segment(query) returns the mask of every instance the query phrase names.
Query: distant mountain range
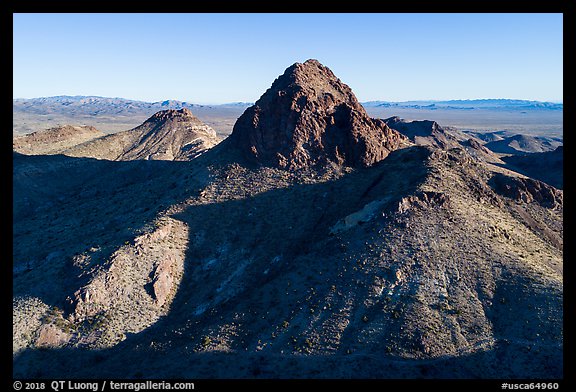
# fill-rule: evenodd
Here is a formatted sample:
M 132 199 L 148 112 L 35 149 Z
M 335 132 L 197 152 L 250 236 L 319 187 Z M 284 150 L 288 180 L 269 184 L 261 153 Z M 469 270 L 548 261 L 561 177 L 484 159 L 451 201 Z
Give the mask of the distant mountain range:
M 107 134 L 134 128 L 159 111 L 188 109 L 214 129 L 222 136 L 230 135 L 235 119 L 252 103 L 237 102 L 215 105 L 203 105 L 175 100 L 166 100 L 154 102 L 147 102 L 122 98 L 116 98 L 93 96 L 56 96 L 25 99 L 13 99 L 13 133 L 18 136 L 49 128 L 73 124 L 93 126 Z
M 138 114 L 144 112 L 151 114 L 157 111 L 169 109 L 179 110 L 184 108 L 195 109 L 210 107 L 229 108 L 239 107 L 244 108 L 251 106 L 251 102 L 236 102 L 213 105 L 203 105 L 175 100 L 167 100 L 155 102 L 149 102 L 119 98 L 114 98 L 94 96 L 55 96 L 26 99 L 13 99 L 13 111 L 35 114 L 51 114 L 60 112 L 65 110 L 69 115 L 75 113 L 82 114 L 101 115 Z M 388 101 L 370 101 L 361 103 L 365 107 L 382 107 L 431 110 L 508 110 L 517 111 L 540 110 L 563 110 L 563 103 L 559 103 L 508 99 L 480 99 L 476 100 L 421 101 L 392 102 Z
M 13 99 L 13 112 L 24 112 L 34 114 L 49 114 L 58 113 L 64 111 L 68 114 L 113 115 L 139 114 L 143 112 L 150 114 L 162 110 L 172 109 L 176 110 L 185 109 L 195 109 L 214 106 L 221 107 L 248 107 L 252 103 L 237 102 L 218 105 L 203 105 L 175 100 L 168 100 L 153 102 L 149 102 L 120 98 L 116 98 L 93 96 L 55 96 L 26 99 Z
M 362 103 L 366 107 L 383 107 L 404 108 L 415 109 L 438 110 L 473 110 L 477 109 L 492 110 L 511 110 L 516 111 L 539 110 L 563 110 L 563 103 L 559 103 L 535 101 L 526 100 L 504 99 L 478 99 L 476 100 L 458 100 L 436 101 L 410 101 L 400 102 L 378 101 L 371 101 Z

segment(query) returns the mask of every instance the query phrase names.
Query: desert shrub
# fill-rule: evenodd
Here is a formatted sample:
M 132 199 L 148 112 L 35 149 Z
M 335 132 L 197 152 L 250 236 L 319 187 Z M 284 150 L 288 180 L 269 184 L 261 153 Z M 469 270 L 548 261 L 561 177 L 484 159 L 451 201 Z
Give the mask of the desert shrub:
M 208 347 L 211 343 L 212 341 L 210 337 L 209 336 L 205 336 L 203 339 L 202 344 L 203 347 Z

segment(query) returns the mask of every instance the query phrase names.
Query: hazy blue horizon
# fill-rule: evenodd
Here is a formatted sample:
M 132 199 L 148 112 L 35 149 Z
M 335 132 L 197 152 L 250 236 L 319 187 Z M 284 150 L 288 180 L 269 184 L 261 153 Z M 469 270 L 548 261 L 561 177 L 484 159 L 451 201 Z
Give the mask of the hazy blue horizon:
M 168 101 L 178 101 L 191 104 L 208 105 L 244 104 L 252 104 L 256 101 L 228 101 L 216 103 L 200 103 L 189 101 L 185 101 L 170 99 L 166 99 L 154 101 L 145 101 L 121 97 L 102 96 L 92 95 L 55 95 L 57 96 L 25 97 L 13 97 L 13 100 L 25 100 L 42 99 L 62 97 L 72 97 L 70 98 L 84 97 L 91 98 L 89 97 L 108 99 L 119 99 L 144 102 L 149 103 L 154 103 Z M 375 100 L 365 101 L 359 101 L 364 104 L 369 103 L 382 102 L 398 104 L 421 103 L 448 102 L 455 101 L 453 102 L 462 101 L 484 101 L 486 100 L 491 101 L 495 100 L 518 101 L 559 104 L 563 104 L 563 100 L 557 101 L 548 101 L 528 100 L 512 98 L 484 98 L 480 99 L 467 99 L 463 100 L 459 99 L 441 100 L 418 100 L 396 101 Z
M 351 87 L 361 102 L 376 101 L 400 102 L 481 99 L 513 99 L 563 103 L 563 18 L 562 14 L 13 14 L 13 99 L 69 95 L 114 97 L 151 102 L 174 100 L 203 104 L 254 102 L 289 65 L 314 57 L 330 68 L 342 81 Z

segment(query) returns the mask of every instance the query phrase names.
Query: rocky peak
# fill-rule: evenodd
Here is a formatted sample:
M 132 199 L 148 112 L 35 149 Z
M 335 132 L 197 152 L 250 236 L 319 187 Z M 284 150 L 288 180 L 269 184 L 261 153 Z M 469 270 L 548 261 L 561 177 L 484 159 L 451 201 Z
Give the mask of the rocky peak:
M 285 70 L 255 104 L 246 110 L 236 122 L 230 140 L 250 160 L 265 165 L 289 169 L 296 169 L 331 162 L 341 165 L 352 166 L 369 166 L 383 159 L 392 151 L 408 140 L 390 128 L 381 120 L 370 118 L 349 87 L 338 79 L 331 70 L 315 60 L 309 60 L 303 63 L 296 63 Z
M 166 160 L 191 160 L 219 142 L 215 131 L 195 116 L 186 107 L 178 110 L 170 109 L 157 112 L 141 125 L 127 132 L 130 143 L 124 148 L 122 154 L 116 159 L 123 160 L 143 159 Z
M 156 122 L 160 122 L 177 119 L 178 120 L 185 120 L 183 121 L 198 123 L 198 124 L 202 123 L 188 108 L 183 108 L 178 110 L 172 109 L 165 110 L 159 111 L 150 117 L 147 121 Z

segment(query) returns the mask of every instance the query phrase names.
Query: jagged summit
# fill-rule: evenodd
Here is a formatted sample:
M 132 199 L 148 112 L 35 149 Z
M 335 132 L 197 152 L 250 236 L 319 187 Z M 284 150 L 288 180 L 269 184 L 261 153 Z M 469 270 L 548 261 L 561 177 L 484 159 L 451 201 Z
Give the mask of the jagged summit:
M 338 79 L 331 70 L 316 60 L 308 60 L 303 63 L 296 63 L 286 69 L 256 103 L 245 111 L 235 124 L 230 140 L 248 159 L 266 165 L 289 169 L 296 169 L 331 162 L 341 165 L 352 166 L 369 166 L 385 158 L 391 151 L 396 149 L 408 140 L 404 136 L 388 127 L 382 120 L 370 118 L 349 87 Z

